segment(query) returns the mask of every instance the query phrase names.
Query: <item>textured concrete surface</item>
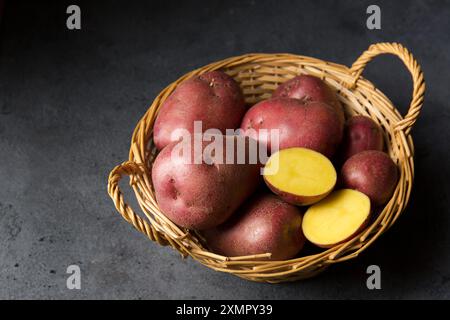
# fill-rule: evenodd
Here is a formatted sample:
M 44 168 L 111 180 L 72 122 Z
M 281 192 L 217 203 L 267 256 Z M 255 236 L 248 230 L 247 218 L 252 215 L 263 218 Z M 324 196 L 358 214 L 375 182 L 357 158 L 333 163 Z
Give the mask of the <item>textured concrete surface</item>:
M 365 27 L 367 1 L 213 1 L 174 2 L 176 1 L 76 1 L 82 8 L 82 31 L 68 31 L 65 26 L 67 2 L 52 3 L 9 1 L 2 24 L 0 52 L 0 298 L 91 298 L 98 299 L 115 298 L 216 298 L 265 299 L 364 298 L 450 298 L 450 288 L 449 133 L 450 111 L 449 107 L 450 33 L 450 5 L 444 1 L 376 1 L 382 10 L 382 30 L 370 31 Z M 409 207 L 393 228 L 356 260 L 337 265 L 317 278 L 297 283 L 274 285 L 252 283 L 209 270 L 189 259 L 183 261 L 175 251 L 152 244 L 120 218 L 106 192 L 107 175 L 113 166 L 126 159 L 132 130 L 154 97 L 163 87 L 189 70 L 219 59 L 248 52 L 290 52 L 312 56 L 349 65 L 373 42 L 397 41 L 405 44 L 422 64 L 428 87 L 424 109 L 413 132 L 416 148 L 416 182 Z M 410 76 L 397 59 L 382 56 L 368 66 L 365 75 L 390 97 L 400 110 L 406 111 L 411 95 Z M 372 264 L 380 265 L 382 272 L 382 290 L 369 291 L 366 287 L 366 267 Z M 82 290 L 66 289 L 66 267 L 72 264 L 80 265 L 82 274 Z

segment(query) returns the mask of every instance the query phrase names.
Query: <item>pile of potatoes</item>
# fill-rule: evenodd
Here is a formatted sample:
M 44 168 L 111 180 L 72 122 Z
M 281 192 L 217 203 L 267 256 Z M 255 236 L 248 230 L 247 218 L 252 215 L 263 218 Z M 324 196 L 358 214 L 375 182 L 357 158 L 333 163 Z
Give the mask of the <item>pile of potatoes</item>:
M 354 116 L 347 119 L 336 93 L 321 79 L 308 75 L 300 75 L 280 85 L 269 99 L 250 106 L 246 105 L 239 85 L 223 71 L 213 71 L 189 79 L 181 83 L 162 105 L 154 125 L 153 140 L 159 152 L 152 166 L 152 180 L 158 205 L 163 213 L 178 226 L 198 231 L 208 248 L 213 252 L 227 256 L 246 256 L 271 252 L 271 260 L 284 260 L 298 256 L 306 241 L 323 248 L 331 247 L 347 240 L 362 230 L 370 220 L 373 209 L 384 204 L 390 199 L 397 183 L 398 175 L 397 166 L 384 151 L 382 129 L 370 117 Z M 265 163 L 225 161 L 226 154 L 217 155 L 209 161 L 185 161 L 185 155 L 173 151 L 182 144 L 193 145 L 191 140 L 181 139 L 182 131 L 194 133 L 194 121 L 202 121 L 203 130 L 215 128 L 222 134 L 223 143 L 234 142 L 249 148 L 254 139 L 270 151 L 272 146 L 271 136 L 259 134 L 260 129 L 279 129 L 278 151 L 273 152 Z M 240 129 L 240 134 L 226 135 L 226 129 Z M 209 142 L 202 141 L 199 151 L 208 148 Z M 227 153 L 233 151 L 232 160 L 238 157 L 236 150 L 224 149 Z

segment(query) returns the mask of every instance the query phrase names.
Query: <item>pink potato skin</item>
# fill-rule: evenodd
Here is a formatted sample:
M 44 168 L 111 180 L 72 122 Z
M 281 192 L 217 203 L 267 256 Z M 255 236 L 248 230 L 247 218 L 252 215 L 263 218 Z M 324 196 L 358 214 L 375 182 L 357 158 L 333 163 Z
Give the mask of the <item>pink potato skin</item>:
M 163 213 L 176 224 L 182 227 L 199 230 L 214 227 L 224 222 L 255 190 L 262 181 L 259 164 L 251 164 L 247 161 L 243 164 L 226 164 L 223 160 L 220 164 L 215 159 L 211 165 L 204 162 L 199 164 L 187 163 L 180 153 L 172 151 L 181 142 L 174 142 L 165 147 L 158 155 L 152 167 L 152 180 L 158 205 Z M 245 145 L 248 146 L 249 138 L 241 136 L 223 136 L 225 145 L 227 139 L 245 140 Z M 203 142 L 202 151 L 207 145 L 211 142 Z M 226 151 L 222 156 L 226 157 Z
M 326 104 L 321 102 L 313 102 L 305 103 L 298 99 L 284 98 L 274 98 L 268 100 L 262 101 L 253 106 L 244 116 L 241 126 L 244 134 L 259 141 L 267 146 L 270 151 L 271 146 L 270 135 L 264 135 L 258 134 L 260 129 L 279 129 L 280 133 L 279 150 L 293 147 L 303 147 L 311 149 L 321 153 L 328 157 L 332 157 L 341 141 L 343 133 L 343 124 L 339 121 L 338 116 L 333 108 Z
M 329 191 L 323 194 L 315 196 L 305 196 L 297 195 L 290 193 L 282 191 L 277 188 L 271 184 L 270 184 L 268 180 L 264 178 L 264 180 L 268 188 L 286 202 L 293 205 L 302 206 L 307 206 L 315 203 L 321 200 L 327 196 L 332 190 Z
M 347 160 L 344 164 L 341 170 L 341 182 L 343 187 L 357 190 L 367 195 L 375 206 L 380 206 L 387 202 L 391 197 L 396 185 L 398 178 L 398 170 L 396 165 L 388 155 L 383 152 L 374 150 L 369 150 L 358 153 Z
M 339 119 L 343 124 L 345 121 L 345 117 L 343 108 L 335 92 L 323 81 L 319 78 L 309 75 L 299 75 L 287 81 L 279 86 L 272 95 L 272 98 L 282 97 L 299 99 L 305 102 L 315 101 L 327 103 L 335 109 L 339 117 Z
M 221 71 L 213 71 L 189 79 L 181 83 L 163 103 L 156 119 L 154 127 L 153 139 L 156 147 L 160 150 L 171 142 L 180 140 L 180 134 L 173 134 L 176 129 L 186 129 L 192 134 L 194 130 L 194 121 L 202 121 L 202 127 L 203 131 L 213 128 L 221 130 L 224 134 L 226 129 L 234 129 L 238 128 L 242 118 L 247 110 L 241 90 L 238 84 L 229 76 Z
M 301 226 L 302 220 L 302 214 L 300 209 L 285 202 L 274 195 L 265 193 L 256 195 L 251 198 L 225 223 L 213 229 L 206 230 L 202 233 L 206 240 L 207 245 L 215 252 L 227 256 L 241 256 L 268 253 L 272 253 L 271 260 L 284 260 L 292 258 L 303 248 L 305 241 Z
M 344 135 L 340 152 L 340 158 L 342 162 L 348 159 L 357 153 L 368 150 L 374 150 L 383 151 L 383 135 L 381 129 L 378 124 L 374 122 L 371 118 L 359 115 L 358 116 L 354 116 L 348 120 L 344 131 Z

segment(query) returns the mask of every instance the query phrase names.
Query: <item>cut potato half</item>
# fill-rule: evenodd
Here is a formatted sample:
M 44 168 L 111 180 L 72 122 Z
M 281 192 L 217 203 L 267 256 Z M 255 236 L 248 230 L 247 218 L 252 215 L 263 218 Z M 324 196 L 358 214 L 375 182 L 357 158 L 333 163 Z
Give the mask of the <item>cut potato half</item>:
M 346 241 L 351 238 L 363 229 L 369 220 L 370 212 L 370 199 L 364 194 L 358 191 L 350 189 L 343 189 L 334 192 L 318 203 L 310 207 L 304 216 L 302 227 L 305 237 L 312 243 L 320 247 L 328 248 Z
M 296 205 L 309 205 L 319 201 L 329 194 L 336 184 L 337 176 L 335 168 L 329 159 L 323 155 L 315 151 L 309 149 L 296 147 L 281 150 L 273 154 L 269 159 L 264 168 L 264 179 L 269 188 L 287 202 Z

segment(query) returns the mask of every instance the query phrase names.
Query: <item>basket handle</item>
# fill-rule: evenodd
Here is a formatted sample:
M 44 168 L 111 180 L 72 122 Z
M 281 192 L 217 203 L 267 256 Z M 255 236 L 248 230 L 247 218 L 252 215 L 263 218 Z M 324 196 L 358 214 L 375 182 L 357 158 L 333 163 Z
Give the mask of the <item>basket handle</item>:
M 143 166 L 132 161 L 127 161 L 117 166 L 110 172 L 108 180 L 108 192 L 114 203 L 116 208 L 125 220 L 134 226 L 139 231 L 143 233 L 152 240 L 157 242 L 162 245 L 166 245 L 167 241 L 164 236 L 157 232 L 152 225 L 135 213 L 133 209 L 124 201 L 123 195 L 119 187 L 119 182 L 124 175 L 130 176 L 130 185 L 134 184 L 136 180 L 136 177 L 144 174 L 144 170 Z
M 413 89 L 412 100 L 408 112 L 401 121 L 397 122 L 394 126 L 394 130 L 404 130 L 408 133 L 416 121 L 422 108 L 425 89 L 425 83 L 423 73 L 420 66 L 411 53 L 404 47 L 400 44 L 396 43 L 378 43 L 370 46 L 353 64 L 350 70 L 354 78 L 350 86 L 351 88 L 355 87 L 366 65 L 375 57 L 382 54 L 392 54 L 400 58 L 412 75 L 413 85 Z

